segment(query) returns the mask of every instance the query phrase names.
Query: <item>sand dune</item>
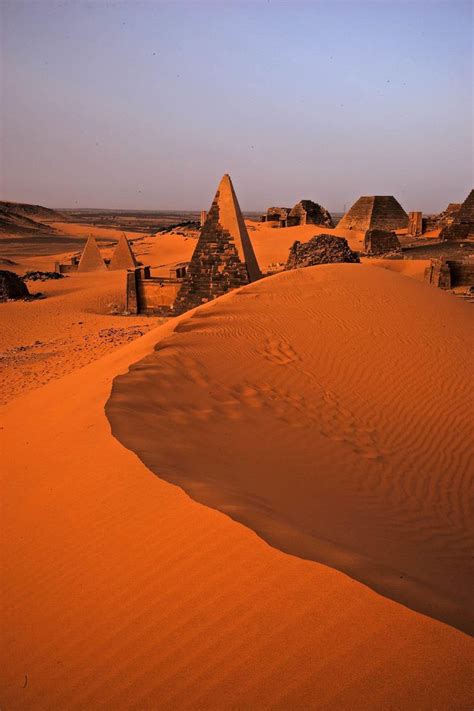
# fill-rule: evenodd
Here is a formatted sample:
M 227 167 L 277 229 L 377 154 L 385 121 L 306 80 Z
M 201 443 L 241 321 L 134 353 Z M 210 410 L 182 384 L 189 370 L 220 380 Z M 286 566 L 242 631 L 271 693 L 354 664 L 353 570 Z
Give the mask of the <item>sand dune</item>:
M 115 435 L 158 475 L 183 487 L 193 498 L 231 515 L 281 550 L 332 565 L 407 606 L 465 630 L 473 630 L 468 606 L 472 539 L 469 528 L 469 495 L 472 491 L 474 444 L 472 440 L 472 316 L 470 307 L 441 292 L 384 270 L 358 265 L 330 265 L 281 274 L 233 293 L 178 325 L 171 337 L 161 342 L 154 353 L 132 367 L 129 374 L 117 379 L 107 409 Z
M 267 271 L 272 264 L 280 262 L 286 263 L 290 247 L 297 240 L 304 242 L 316 235 L 323 233 L 328 233 L 343 237 L 347 239 L 352 250 L 361 250 L 363 246 L 363 239 L 364 233 L 350 230 L 333 229 L 317 225 L 305 225 L 287 228 L 273 228 L 270 223 L 259 223 L 246 220 L 246 222 L 259 265 L 262 271 Z
M 156 342 L 168 350 L 171 339 L 194 341 L 200 333 L 188 331 L 200 321 L 184 315 L 90 365 L 12 402 L 1 410 L 3 524 L 2 709 L 153 709 L 206 709 L 239 708 L 278 709 L 448 709 L 469 707 L 469 639 L 458 631 L 383 598 L 361 584 L 330 568 L 283 554 L 228 517 L 192 501 L 179 489 L 156 477 L 112 436 L 104 411 L 113 378 L 150 352 Z M 222 332 L 213 342 L 224 357 L 227 349 L 227 331 L 238 329 L 236 306 L 261 299 L 253 287 L 198 310 Z M 193 438 L 184 437 L 187 416 L 168 387 L 169 416 L 174 418 L 173 443 L 191 452 Z M 258 347 L 267 352 L 266 369 L 273 370 L 292 357 L 280 334 L 278 344 L 267 343 L 263 333 Z M 287 279 L 287 274 L 267 283 L 270 298 L 286 303 L 290 295 L 273 289 Z M 189 377 L 199 381 L 199 366 L 187 363 Z M 256 398 L 249 391 L 238 396 L 247 398 L 253 411 Z M 206 413 L 195 413 L 195 428 Z M 173 330 L 181 324 L 182 333 L 172 337 Z M 248 350 L 243 339 L 242 364 Z M 167 387 L 161 380 L 155 391 Z

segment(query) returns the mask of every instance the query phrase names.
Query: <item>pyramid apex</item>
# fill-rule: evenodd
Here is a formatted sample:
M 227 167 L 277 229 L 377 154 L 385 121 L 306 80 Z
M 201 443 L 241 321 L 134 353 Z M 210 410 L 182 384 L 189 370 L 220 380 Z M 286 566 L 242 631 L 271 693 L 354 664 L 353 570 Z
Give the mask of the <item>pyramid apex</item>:
M 232 183 L 231 179 L 230 174 L 226 173 L 222 176 L 220 183 L 221 185 L 225 183 Z

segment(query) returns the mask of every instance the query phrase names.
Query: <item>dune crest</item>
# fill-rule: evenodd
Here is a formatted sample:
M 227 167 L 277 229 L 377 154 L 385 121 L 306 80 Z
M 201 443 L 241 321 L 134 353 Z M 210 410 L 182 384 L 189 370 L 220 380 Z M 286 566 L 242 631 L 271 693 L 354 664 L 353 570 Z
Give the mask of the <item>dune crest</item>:
M 153 353 L 116 380 L 106 409 L 115 436 L 161 477 L 181 486 L 196 500 L 217 508 L 256 531 L 268 542 L 286 552 L 329 564 L 373 587 L 377 591 L 416 610 L 466 631 L 472 630 L 468 600 L 470 556 L 468 503 L 472 482 L 473 447 L 470 416 L 471 316 L 468 306 L 416 282 L 381 269 L 345 264 L 320 266 L 279 275 L 244 288 L 183 320 Z

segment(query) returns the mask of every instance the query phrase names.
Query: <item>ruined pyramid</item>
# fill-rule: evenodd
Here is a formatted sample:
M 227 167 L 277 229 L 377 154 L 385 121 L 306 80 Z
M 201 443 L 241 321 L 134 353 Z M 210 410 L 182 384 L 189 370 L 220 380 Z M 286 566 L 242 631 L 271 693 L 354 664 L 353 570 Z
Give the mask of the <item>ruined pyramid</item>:
M 396 199 L 392 196 L 361 196 L 343 217 L 337 226 L 338 228 L 365 231 L 372 229 L 394 230 L 398 229 L 402 229 L 408 226 L 408 216 Z
M 174 306 L 175 313 L 181 313 L 213 299 L 229 291 L 259 279 L 261 274 L 233 187 L 230 176 L 226 174 L 222 178 L 205 222 Z
M 109 270 L 119 270 L 132 269 L 136 267 L 136 261 L 125 233 L 122 233 L 119 239 L 111 259 L 109 266 Z
M 451 224 L 443 228 L 440 233 L 440 239 L 451 240 L 460 240 L 474 237 L 474 190 L 471 191 L 457 212 L 455 212 L 453 220 Z
M 77 270 L 79 272 L 88 272 L 93 271 L 106 270 L 106 266 L 94 237 L 91 235 L 88 239 L 80 259 Z

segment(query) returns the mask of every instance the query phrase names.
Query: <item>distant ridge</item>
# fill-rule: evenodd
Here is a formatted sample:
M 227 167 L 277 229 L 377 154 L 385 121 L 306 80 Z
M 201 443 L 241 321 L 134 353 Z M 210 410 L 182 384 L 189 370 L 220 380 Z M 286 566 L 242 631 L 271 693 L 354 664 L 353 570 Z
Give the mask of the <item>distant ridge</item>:
M 50 233 L 55 231 L 50 225 L 45 223 L 68 220 L 65 216 L 54 210 L 42 206 L 11 202 L 4 201 L 0 201 L 0 232 L 13 234 Z

